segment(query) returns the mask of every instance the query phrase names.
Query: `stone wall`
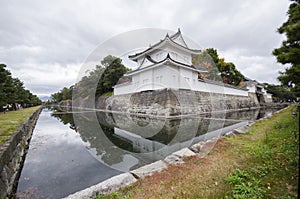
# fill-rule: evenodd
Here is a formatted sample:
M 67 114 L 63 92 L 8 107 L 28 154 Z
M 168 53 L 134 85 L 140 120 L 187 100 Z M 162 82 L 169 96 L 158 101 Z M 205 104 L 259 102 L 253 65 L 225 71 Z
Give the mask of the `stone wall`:
M 259 103 L 255 94 L 249 94 L 249 96 L 241 96 L 231 95 L 185 90 L 165 89 L 160 90 L 146 91 L 137 93 L 120 95 L 108 97 L 99 97 L 96 102 L 96 108 L 118 112 L 134 114 L 149 115 L 165 117 L 194 114 L 198 114 L 222 111 L 239 110 L 254 107 L 259 107 Z
M 1 173 L 0 180 L 0 198 L 5 198 L 6 196 L 10 197 L 17 183 L 25 157 L 27 148 L 34 128 L 37 120 L 41 111 L 41 108 L 36 111 L 22 124 L 18 128 L 3 145 L 0 146 L 0 175 Z

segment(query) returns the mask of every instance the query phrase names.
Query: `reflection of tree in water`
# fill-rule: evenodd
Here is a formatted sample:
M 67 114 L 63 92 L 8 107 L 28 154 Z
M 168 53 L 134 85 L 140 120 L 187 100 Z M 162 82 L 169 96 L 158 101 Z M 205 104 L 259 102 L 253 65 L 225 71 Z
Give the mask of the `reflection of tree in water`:
M 119 163 L 123 161 L 123 156 L 126 154 L 130 154 L 125 151 L 118 149 L 112 141 L 121 143 L 119 144 L 128 150 L 131 148 L 130 144 L 119 138 L 114 136 L 114 126 L 104 123 L 100 124 L 96 118 L 94 117 L 94 113 L 82 113 L 76 116 L 80 119 L 80 126 L 78 126 L 78 131 L 81 137 L 84 142 L 89 143 L 89 149 L 96 149 L 96 155 L 103 161 L 107 164 L 111 165 Z
M 251 120 L 253 121 L 261 118 L 266 116 L 267 115 L 280 109 L 281 108 L 266 108 L 268 109 L 262 108 L 256 108 L 258 109 L 243 110 L 231 112 L 227 112 L 226 115 L 226 119 L 244 120 Z
M 104 123 L 99 123 L 104 133 L 111 142 L 115 145 L 122 149 L 129 151 L 134 152 L 134 150 L 131 143 L 127 141 L 123 140 L 115 135 L 114 126 L 109 125 Z
M 253 109 L 251 110 L 244 110 L 231 112 L 227 112 L 226 115 L 226 119 L 230 119 L 245 120 L 256 120 L 260 111 L 260 109 Z
M 70 125 L 69 127 L 74 130 L 76 131 L 76 127 L 74 123 L 73 114 L 71 113 L 65 113 L 59 114 L 55 113 L 53 114 L 52 112 L 51 116 L 58 119 L 61 122 L 65 125 L 69 124 Z
M 70 125 L 69 127 L 74 130 L 76 131 L 76 126 L 75 126 L 73 117 L 72 113 L 68 113 L 67 111 L 69 110 L 65 110 L 60 107 L 48 107 L 49 110 L 54 111 L 51 114 L 51 116 L 57 119 L 65 125 L 69 124 Z
M 157 141 L 166 145 L 168 145 L 173 139 L 176 135 L 178 131 L 180 123 L 180 120 L 176 119 L 178 120 L 167 120 L 165 123 L 165 124 L 162 129 L 158 133 L 151 137 L 146 138 L 153 141 Z
M 86 113 L 80 113 L 76 114 L 77 121 L 80 119 L 79 126 L 75 126 L 73 115 L 72 113 L 56 114 L 50 114 L 54 117 L 58 119 L 65 124 L 69 124 L 71 129 L 77 129 L 77 131 L 80 135 L 82 141 L 88 144 L 87 149 L 95 149 L 96 153 L 95 155 L 105 163 L 109 165 L 115 164 L 119 163 L 123 161 L 123 156 L 127 153 L 123 153 L 126 151 L 118 150 L 109 140 L 113 140 L 117 138 L 113 137 L 114 127 L 110 125 L 101 125 L 102 130 L 96 125 L 98 122 L 92 113 L 84 112 Z M 129 149 L 130 145 L 124 141 L 120 140 L 122 146 Z M 105 130 L 106 134 L 103 133 Z

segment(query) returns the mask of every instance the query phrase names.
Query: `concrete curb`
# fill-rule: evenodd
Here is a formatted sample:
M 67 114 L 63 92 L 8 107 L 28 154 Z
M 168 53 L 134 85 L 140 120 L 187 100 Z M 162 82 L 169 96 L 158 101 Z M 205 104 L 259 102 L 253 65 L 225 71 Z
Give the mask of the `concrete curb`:
M 81 191 L 75 193 L 64 198 L 67 199 L 74 199 L 91 198 L 95 197 L 96 194 L 106 194 L 111 193 L 121 188 L 129 185 L 132 184 L 138 180 L 131 174 L 129 173 L 124 173 L 119 175 L 118 175 L 108 179 L 100 183 L 85 189 Z
M 160 160 L 155 162 L 154 162 L 150 164 L 144 166 L 134 170 L 129 173 L 133 174 L 136 178 L 140 179 L 140 178 L 142 179 L 146 177 L 146 176 L 150 176 L 154 174 L 153 173 L 162 171 L 163 169 L 167 168 L 167 164 L 164 161 Z

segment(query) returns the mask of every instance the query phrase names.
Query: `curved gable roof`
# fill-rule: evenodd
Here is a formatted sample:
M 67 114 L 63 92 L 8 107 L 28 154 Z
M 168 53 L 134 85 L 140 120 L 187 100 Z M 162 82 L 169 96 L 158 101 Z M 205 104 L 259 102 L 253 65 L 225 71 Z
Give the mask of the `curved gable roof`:
M 171 39 L 175 42 L 187 48 L 188 48 L 188 47 L 183 37 L 179 28 L 178 29 L 178 30 L 174 35 L 170 36 L 170 40 Z M 180 44 L 181 43 L 183 44 Z
M 146 55 L 143 59 L 138 69 L 149 66 L 150 65 L 155 64 L 158 62 L 154 60 L 148 55 Z M 146 63 L 151 63 L 149 64 Z
M 208 72 L 207 69 L 203 68 L 199 69 L 192 65 L 188 65 L 177 61 L 171 58 L 169 54 L 170 53 L 168 53 L 165 59 L 162 60 L 158 62 L 156 62 L 153 60 L 155 63 L 151 65 L 144 67 L 140 67 L 137 69 L 129 72 L 123 75 L 126 76 L 130 76 L 137 73 L 157 67 L 167 63 L 170 63 L 177 66 L 189 69 L 193 71 L 204 73 L 206 73 Z
M 197 54 L 201 52 L 201 50 L 189 49 L 186 44 L 182 36 L 180 29 L 177 30 L 179 31 L 170 36 L 167 33 L 164 39 L 159 42 L 155 44 L 143 51 L 135 54 L 136 55 L 129 55 L 129 58 L 134 61 L 137 61 L 137 59 L 144 55 L 148 54 L 153 51 L 160 48 L 168 43 L 176 47 L 177 48 L 179 48 L 192 54 Z M 184 45 L 182 45 L 175 41 L 177 39 L 181 39 L 183 44 Z

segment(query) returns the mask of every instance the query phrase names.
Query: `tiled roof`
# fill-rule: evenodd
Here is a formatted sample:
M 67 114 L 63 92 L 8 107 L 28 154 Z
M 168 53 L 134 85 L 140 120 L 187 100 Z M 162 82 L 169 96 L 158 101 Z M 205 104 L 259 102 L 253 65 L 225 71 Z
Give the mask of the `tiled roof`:
M 129 55 L 129 58 L 135 61 L 137 60 L 137 57 L 141 56 L 139 55 L 147 54 L 152 51 L 154 50 L 165 42 L 170 42 L 178 46 L 179 47 L 189 51 L 192 51 L 194 53 L 198 53 L 202 52 L 200 50 L 190 49 L 185 46 L 181 45 L 174 41 L 177 38 L 181 35 L 181 32 L 179 28 L 178 31 L 178 32 L 170 36 L 167 34 L 164 39 L 159 41 L 159 42 L 155 44 L 143 51 L 135 54 L 133 55 Z M 185 43 L 184 39 L 183 42 Z
M 186 68 L 190 68 L 190 69 L 195 71 L 204 72 L 202 73 L 208 72 L 206 68 L 199 68 L 192 65 L 190 65 L 183 63 L 179 62 L 175 60 L 170 57 L 169 53 L 168 53 L 165 59 L 161 60 L 162 61 L 157 62 L 150 57 L 149 55 L 146 55 L 146 58 L 153 63 L 153 64 L 143 68 L 139 68 L 135 70 L 129 72 L 125 74 L 127 76 L 137 72 L 149 69 L 155 67 L 164 63 L 165 62 L 169 62 L 173 64 L 181 66 Z

